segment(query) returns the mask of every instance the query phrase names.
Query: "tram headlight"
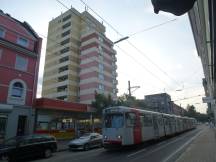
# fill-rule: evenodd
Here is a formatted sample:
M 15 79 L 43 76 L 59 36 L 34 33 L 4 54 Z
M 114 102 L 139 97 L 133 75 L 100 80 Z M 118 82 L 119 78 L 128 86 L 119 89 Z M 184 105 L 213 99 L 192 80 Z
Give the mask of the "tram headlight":
M 122 136 L 120 135 L 117 136 L 118 139 L 122 139 Z

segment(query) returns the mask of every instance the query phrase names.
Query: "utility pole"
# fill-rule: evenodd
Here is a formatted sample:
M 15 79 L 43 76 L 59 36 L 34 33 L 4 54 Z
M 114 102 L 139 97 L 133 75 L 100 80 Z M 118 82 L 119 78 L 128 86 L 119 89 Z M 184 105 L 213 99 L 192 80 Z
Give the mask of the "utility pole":
M 131 97 L 132 93 L 132 91 L 130 90 L 134 89 L 133 92 L 139 88 L 141 87 L 139 86 L 135 86 L 131 87 L 130 82 L 129 80 L 128 82 L 128 87 L 129 97 Z
M 131 96 L 131 90 L 130 81 L 128 81 L 128 88 L 129 96 Z

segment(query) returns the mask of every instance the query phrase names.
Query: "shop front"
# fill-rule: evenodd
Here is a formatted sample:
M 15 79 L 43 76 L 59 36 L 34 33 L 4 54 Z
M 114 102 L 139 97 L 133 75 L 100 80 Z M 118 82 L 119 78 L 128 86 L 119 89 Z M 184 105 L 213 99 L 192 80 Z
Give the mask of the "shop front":
M 33 107 L 22 106 L 18 106 L 6 104 L 0 104 L 0 144 L 3 140 L 16 136 L 20 136 L 30 134 L 33 132 L 34 118 L 34 112 L 32 108 Z
M 53 135 L 58 139 L 70 139 L 80 135 L 83 133 L 88 132 L 96 131 L 96 132 L 100 131 L 100 121 L 96 119 L 93 118 L 94 114 L 91 110 L 92 110 L 89 105 L 83 104 L 74 103 L 57 100 L 44 98 L 40 98 L 42 99 L 37 99 L 35 109 L 36 107 L 36 118 L 35 133 L 49 134 Z

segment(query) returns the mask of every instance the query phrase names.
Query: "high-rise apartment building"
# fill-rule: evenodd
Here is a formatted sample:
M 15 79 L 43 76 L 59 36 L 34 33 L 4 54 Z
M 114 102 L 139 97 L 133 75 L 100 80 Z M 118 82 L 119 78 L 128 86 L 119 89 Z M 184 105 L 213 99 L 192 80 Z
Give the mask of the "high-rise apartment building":
M 43 97 L 60 99 L 73 102 L 77 102 L 90 104 L 94 100 L 95 92 L 102 93 L 106 95 L 110 94 L 115 100 L 117 91 L 116 87 L 117 83 L 116 76 L 117 78 L 116 68 L 117 70 L 116 61 L 116 52 L 113 48 L 113 42 L 108 39 L 105 35 L 105 26 L 86 11 L 80 13 L 73 8 L 72 9 L 67 11 L 51 21 L 49 24 L 46 55 L 44 74 L 42 94 Z

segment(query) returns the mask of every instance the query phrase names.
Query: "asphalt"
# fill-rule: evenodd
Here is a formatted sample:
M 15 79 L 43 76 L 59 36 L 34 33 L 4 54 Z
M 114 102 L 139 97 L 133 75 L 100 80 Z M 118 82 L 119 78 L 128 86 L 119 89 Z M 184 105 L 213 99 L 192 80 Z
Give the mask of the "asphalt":
M 149 142 L 141 145 L 119 149 L 111 151 L 108 151 L 102 148 L 93 149 L 88 151 L 68 151 L 68 150 L 55 153 L 51 158 L 47 159 L 42 159 L 34 160 L 34 162 L 70 162 L 74 161 L 81 162 L 122 162 L 120 161 L 129 162 L 174 162 L 186 149 L 191 142 L 203 133 L 206 128 L 204 127 L 200 127 L 196 129 L 168 139 L 157 142 Z

